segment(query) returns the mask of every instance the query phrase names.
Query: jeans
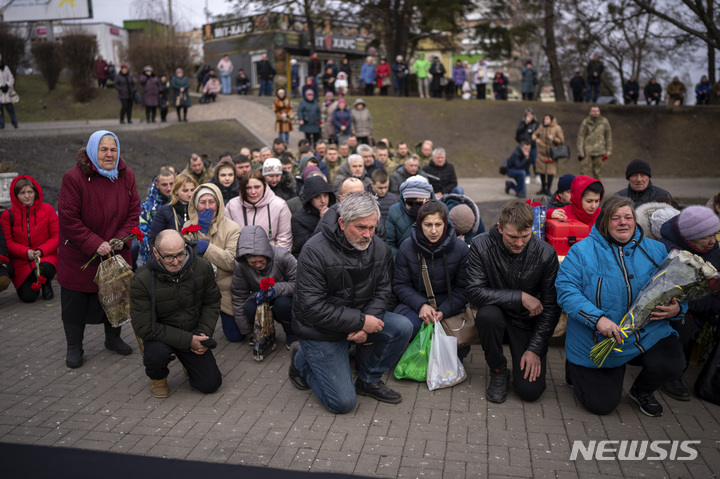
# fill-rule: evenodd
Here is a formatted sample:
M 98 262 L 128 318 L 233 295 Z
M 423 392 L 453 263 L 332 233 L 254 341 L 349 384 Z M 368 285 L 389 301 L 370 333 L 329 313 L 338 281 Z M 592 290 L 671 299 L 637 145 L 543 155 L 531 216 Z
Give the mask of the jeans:
M 222 94 L 229 95 L 231 94 L 232 88 L 232 79 L 229 75 L 227 76 L 221 76 L 220 78 L 221 80 Z
M 322 403 L 333 413 L 343 414 L 352 410 L 356 403 L 356 394 L 348 356 L 349 340 L 324 341 L 300 339 L 300 348 L 295 357 L 295 365 Z M 383 374 L 393 366 L 400 357 L 408 343 L 413 329 L 411 322 L 403 316 L 387 311 L 382 318 L 384 326 L 382 331 L 368 335 L 367 342 L 373 344 L 368 358 L 363 361 L 357 376 L 358 380 L 368 383 L 376 383 L 380 381 Z
M 507 172 L 507 176 L 514 179 L 517 185 L 510 185 L 510 188 L 517 192 L 515 193 L 521 195 L 526 195 L 525 179 L 526 175 L 525 170 L 521 169 L 509 169 Z
M 3 112 L 3 107 L 6 109 L 10 117 L 10 120 L 13 126 L 16 127 L 18 126 L 18 123 L 14 106 L 12 103 L 0 103 L 0 128 L 5 128 L 5 118 Z
M 586 92 L 585 99 L 586 102 L 590 102 L 592 96 L 592 103 L 596 102 L 599 96 L 600 90 L 600 85 L 599 83 L 597 84 L 588 84 Z
M 289 132 L 279 132 L 278 134 L 278 138 L 282 139 L 287 145 L 289 142 Z
M 271 79 L 266 79 L 268 80 L 261 79 L 260 82 L 260 87 L 259 96 L 265 95 L 266 96 L 272 96 L 272 88 L 273 80 Z

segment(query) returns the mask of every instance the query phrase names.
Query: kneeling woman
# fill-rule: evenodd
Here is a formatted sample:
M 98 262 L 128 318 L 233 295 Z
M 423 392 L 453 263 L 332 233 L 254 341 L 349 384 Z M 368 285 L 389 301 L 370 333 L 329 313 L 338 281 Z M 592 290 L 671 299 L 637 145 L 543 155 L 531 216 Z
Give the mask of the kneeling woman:
M 612 195 L 606 202 L 589 237 L 574 245 L 562 263 L 556 281 L 558 303 L 568 315 L 566 343 L 567 376 L 579 401 L 592 413 L 602 415 L 611 413 L 620 402 L 626 363 L 639 364 L 642 368 L 628 394 L 644 414 L 656 417 L 662 415 L 663 408 L 654 397 L 654 391 L 668 381 L 680 379 L 686 363 L 677 335 L 669 321 L 678 318 L 687 307 L 673 299 L 669 305 L 656 307 L 648 324 L 624 340 L 618 351 L 612 351 L 600 368 L 590 358 L 590 348 L 605 337 L 614 337 L 619 344 L 622 338 L 619 324 L 642 288 L 654 274 L 668 255 L 662 243 L 644 237 L 637 225 L 632 199 Z
M 41 288 L 43 299 L 51 299 L 55 296 L 50 282 L 55 277 L 58 260 L 58 236 L 59 232 L 58 217 L 53 207 L 43 202 L 43 194 L 40 186 L 33 177 L 23 175 L 14 179 L 10 187 L 11 209 L 0 216 L 0 223 L 6 240 L 9 259 L 15 272 L 13 279 L 19 298 L 25 302 L 33 302 L 39 297 Z M 36 260 L 39 260 L 40 275 L 45 278 L 45 283 L 40 283 L 37 276 Z
M 467 258 L 469 250 L 466 243 L 457 238 L 453 225 L 448 221 L 446 206 L 434 200 L 423 205 L 419 210 L 416 223 L 412 225 L 410 237 L 403 241 L 396 256 L 394 271 L 393 290 L 400 303 L 393 312 L 407 317 L 413 325 L 413 338 L 419 331 L 422 323 L 426 324 L 462 313 L 467 303 L 466 293 L 467 279 Z M 429 277 L 438 307 L 436 311 L 430 305 L 422 278 L 422 263 L 420 256 L 427 262 Z M 458 352 L 460 357 L 464 358 L 470 350 L 468 346 Z
M 265 231 L 259 225 L 249 225 L 242 229 L 237 245 L 237 251 L 234 272 L 232 280 L 232 297 L 235 314 L 235 322 L 231 324 L 223 320 L 223 328 L 227 337 L 230 329 L 235 328 L 237 337 L 252 336 L 257 305 L 254 294 L 260 291 L 260 281 L 265 278 L 275 279 L 274 298 L 270 300 L 274 317 L 282 326 L 286 337 L 286 345 L 289 350 L 290 345 L 297 340 L 291 328 L 291 313 L 293 296 L 295 289 L 297 261 L 293 255 L 285 249 L 271 245 Z

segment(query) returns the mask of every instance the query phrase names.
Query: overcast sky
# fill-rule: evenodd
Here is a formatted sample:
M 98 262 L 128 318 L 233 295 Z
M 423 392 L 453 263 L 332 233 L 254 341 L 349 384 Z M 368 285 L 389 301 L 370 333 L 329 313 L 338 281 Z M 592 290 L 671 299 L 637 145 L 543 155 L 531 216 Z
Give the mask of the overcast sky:
M 181 25 L 187 25 L 198 28 L 206 21 L 204 11 L 206 4 L 212 14 L 223 14 L 231 12 L 231 4 L 225 0 L 172 0 L 174 22 L 179 21 Z M 92 0 L 94 17 L 92 21 L 106 22 L 122 27 L 122 21 L 139 18 L 132 10 L 133 0 Z M 160 2 L 167 8 L 168 0 L 146 0 L 144 1 Z M 6 5 L 9 0 L 0 0 L 0 5 Z

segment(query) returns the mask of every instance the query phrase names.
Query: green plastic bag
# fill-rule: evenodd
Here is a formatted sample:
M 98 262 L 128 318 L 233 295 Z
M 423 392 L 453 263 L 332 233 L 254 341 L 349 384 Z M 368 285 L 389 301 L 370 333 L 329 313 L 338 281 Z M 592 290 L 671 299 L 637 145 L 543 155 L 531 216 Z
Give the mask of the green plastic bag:
M 409 379 L 420 382 L 426 382 L 430 350 L 433 334 L 433 328 L 431 325 L 423 324 L 419 332 L 408 347 L 395 368 L 394 374 L 397 379 Z

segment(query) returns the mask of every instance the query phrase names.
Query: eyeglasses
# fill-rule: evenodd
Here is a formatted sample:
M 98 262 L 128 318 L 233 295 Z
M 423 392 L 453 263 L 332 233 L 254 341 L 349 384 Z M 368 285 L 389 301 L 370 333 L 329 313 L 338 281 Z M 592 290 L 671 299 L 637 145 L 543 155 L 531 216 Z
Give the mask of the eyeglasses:
M 407 199 L 409 200 L 405 200 L 405 204 L 408 206 L 412 207 L 414 205 L 419 205 L 421 206 L 426 203 L 427 200 L 423 199 L 411 200 L 413 199 Z
M 160 258 L 166 261 L 171 262 L 178 261 L 182 261 L 186 258 L 187 254 L 186 252 L 183 252 L 176 255 L 162 255 L 159 251 L 155 250 Z

